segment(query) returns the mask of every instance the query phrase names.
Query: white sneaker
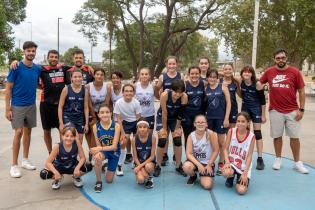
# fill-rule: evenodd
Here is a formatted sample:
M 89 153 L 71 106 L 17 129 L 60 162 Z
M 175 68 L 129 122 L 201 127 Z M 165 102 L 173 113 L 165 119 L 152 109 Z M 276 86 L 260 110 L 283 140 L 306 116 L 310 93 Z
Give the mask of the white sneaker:
M 279 170 L 281 167 L 281 157 L 276 157 L 272 167 L 274 170 Z
M 119 176 L 123 176 L 124 174 L 123 173 L 122 166 L 118 165 L 116 171 L 116 175 Z
M 22 175 L 20 170 L 18 166 L 16 165 L 12 165 L 14 166 L 11 166 L 10 170 L 10 174 L 12 178 L 20 178 Z
M 60 189 L 61 184 L 61 180 L 54 180 L 52 183 L 52 189 L 55 190 L 56 190 Z
M 308 174 L 309 172 L 304 166 L 302 162 L 303 161 L 297 161 L 299 162 L 295 162 L 295 164 L 293 168 L 299 172 L 303 174 Z
M 35 167 L 28 159 L 24 159 L 23 157 L 22 162 L 22 164 L 21 164 L 24 169 L 31 170 L 35 170 L 36 169 L 36 165 Z
M 81 178 L 79 177 L 77 178 L 73 177 L 73 183 L 75 187 L 80 188 L 83 186 L 83 182 Z

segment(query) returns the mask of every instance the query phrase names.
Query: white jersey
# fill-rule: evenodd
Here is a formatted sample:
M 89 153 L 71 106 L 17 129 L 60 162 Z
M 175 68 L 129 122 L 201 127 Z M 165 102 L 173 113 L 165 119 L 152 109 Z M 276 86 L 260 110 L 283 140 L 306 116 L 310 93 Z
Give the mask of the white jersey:
M 238 173 L 242 174 L 246 167 L 246 161 L 251 143 L 252 142 L 254 138 L 254 133 L 250 132 L 249 130 L 247 134 L 243 140 L 239 140 L 237 136 L 238 129 L 236 128 L 232 128 L 231 133 L 231 140 L 228 153 L 229 153 L 229 160 L 232 166 Z M 252 164 L 251 164 L 249 169 L 248 170 L 248 178 L 250 178 L 251 174 L 251 170 Z
M 145 88 L 143 88 L 140 83 L 141 82 L 137 82 L 136 85 L 136 92 L 135 96 L 138 101 L 140 102 L 141 110 L 141 116 L 144 117 L 148 117 L 153 116 L 155 115 L 154 98 L 154 92 L 152 84 L 150 82 L 149 85 Z
M 122 98 L 123 97 L 122 88 L 121 89 L 118 95 L 116 95 L 114 90 L 112 85 L 111 88 L 111 100 L 113 104 L 113 108 L 114 107 L 118 99 Z
M 212 148 L 210 140 L 207 138 L 208 132 L 205 132 L 204 136 L 199 140 L 197 139 L 195 131 L 194 130 L 191 134 L 193 150 L 193 155 L 200 163 L 204 164 L 208 164 L 209 161 L 211 157 L 212 152 Z
M 99 110 L 100 105 L 105 101 L 106 95 L 107 93 L 106 84 L 104 81 L 102 87 L 100 90 L 96 90 L 93 82 L 91 82 L 90 84 L 89 82 L 90 90 L 91 91 L 89 91 L 91 99 L 94 112 L 98 112 Z
M 129 122 L 133 122 L 137 120 L 136 118 L 136 114 L 141 114 L 141 109 L 140 104 L 138 100 L 134 98 L 129 102 L 127 102 L 123 99 L 125 98 L 121 98 L 117 100 L 114 109 L 114 114 L 120 114 L 121 118 L 121 120 Z

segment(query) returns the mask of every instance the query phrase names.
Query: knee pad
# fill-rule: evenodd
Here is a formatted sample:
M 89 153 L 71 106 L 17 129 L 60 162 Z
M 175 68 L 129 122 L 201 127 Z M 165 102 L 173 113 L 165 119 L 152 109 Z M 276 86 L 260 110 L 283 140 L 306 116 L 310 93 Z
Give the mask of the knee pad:
M 90 163 L 86 163 L 82 166 L 81 171 L 85 173 L 90 172 L 93 168 L 92 164 Z
M 48 170 L 46 169 L 44 169 L 40 171 L 40 177 L 44 180 L 52 178 L 53 177 L 48 176 L 50 175 Z
M 165 147 L 167 139 L 165 138 L 159 138 L 158 141 L 158 147 L 163 148 Z
M 180 136 L 176 137 L 175 138 L 174 136 L 173 141 L 174 146 L 182 146 L 182 140 Z
M 262 135 L 261 130 L 254 130 L 254 135 L 255 133 L 256 140 L 261 140 L 262 139 Z

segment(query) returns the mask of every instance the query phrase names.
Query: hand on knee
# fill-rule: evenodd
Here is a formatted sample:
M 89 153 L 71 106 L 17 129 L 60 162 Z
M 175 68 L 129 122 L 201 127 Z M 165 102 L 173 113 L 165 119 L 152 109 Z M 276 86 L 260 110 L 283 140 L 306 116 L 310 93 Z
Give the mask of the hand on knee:
M 233 176 L 234 172 L 234 170 L 230 167 L 224 167 L 222 171 L 222 175 L 226 178 L 228 178 L 232 176 Z
M 145 169 L 149 174 L 153 173 L 154 169 L 154 167 L 153 163 L 148 163 L 145 165 Z
M 190 162 L 186 161 L 183 165 L 183 167 L 182 167 L 185 173 L 186 174 L 192 176 L 195 174 L 194 169 L 194 167 Z

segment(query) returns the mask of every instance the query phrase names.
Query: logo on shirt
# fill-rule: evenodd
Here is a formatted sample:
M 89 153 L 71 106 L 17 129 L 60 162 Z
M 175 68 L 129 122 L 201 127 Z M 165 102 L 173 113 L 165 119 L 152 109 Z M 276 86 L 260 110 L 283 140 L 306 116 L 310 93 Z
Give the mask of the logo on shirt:
M 286 75 L 277 75 L 274 79 L 273 77 L 272 83 L 273 81 L 273 84 L 282 82 L 286 80 L 287 80 Z

